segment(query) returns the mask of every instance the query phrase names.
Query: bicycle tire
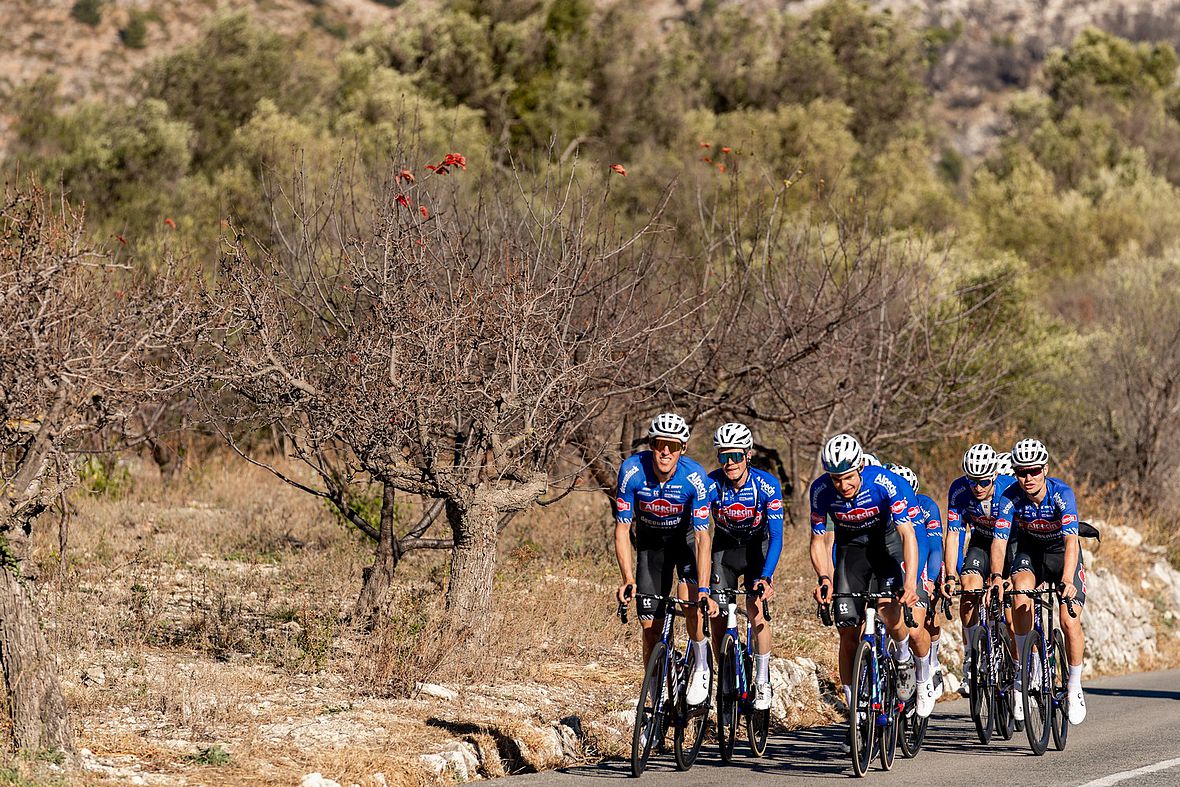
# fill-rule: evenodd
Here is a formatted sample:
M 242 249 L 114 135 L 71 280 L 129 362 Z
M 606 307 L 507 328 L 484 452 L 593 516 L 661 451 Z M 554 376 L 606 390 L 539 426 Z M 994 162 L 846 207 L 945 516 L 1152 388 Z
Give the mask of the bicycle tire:
M 880 742 L 879 760 L 882 770 L 887 771 L 891 770 L 897 752 L 899 725 L 899 700 L 897 690 L 898 677 L 896 645 L 891 638 L 887 643 L 888 658 L 883 670 L 882 708 L 886 718 L 886 725 L 878 727 Z
M 1068 672 L 1068 660 L 1063 633 L 1059 628 L 1054 633 L 1054 659 L 1055 663 L 1052 673 L 1054 679 L 1053 698 L 1052 736 L 1055 749 L 1062 752 L 1066 747 L 1069 729 L 1068 713 L 1069 709 Z
M 678 771 L 687 771 L 695 762 L 702 746 L 707 732 L 710 706 L 711 706 L 713 672 L 710 668 L 709 675 L 710 684 L 706 690 L 706 701 L 701 705 L 690 708 L 687 704 L 683 692 L 677 699 L 678 718 L 674 734 L 674 757 Z M 685 676 L 691 675 L 691 651 L 683 666 Z M 706 659 L 711 661 L 708 648 L 706 648 Z M 687 686 L 687 679 L 681 684 Z
M 645 769 L 652 749 L 656 742 L 656 730 L 661 727 L 661 718 L 667 711 L 663 701 L 665 694 L 663 687 L 666 681 L 666 656 L 667 646 L 662 642 L 658 642 L 653 649 L 647 664 L 639 698 L 633 728 L 630 765 L 632 777 L 639 777 Z M 649 702 L 656 686 L 661 687 L 658 693 L 658 700 L 649 706 Z
M 757 710 L 751 703 L 745 712 L 745 722 L 747 739 L 752 755 L 757 758 L 762 757 L 765 753 L 768 738 L 770 710 Z M 743 653 L 747 674 L 752 680 L 756 680 L 751 655 Z
M 854 772 L 857 777 L 863 777 L 867 772 L 873 757 L 876 738 L 876 718 L 872 709 L 873 669 L 874 653 L 869 644 L 862 640 L 854 656 L 853 667 L 852 701 L 849 710 L 850 744 L 850 753 Z
M 929 717 L 919 717 L 916 711 L 916 703 L 907 703 L 899 718 L 901 726 L 899 732 L 899 741 L 903 757 L 908 758 L 913 758 L 920 752 L 928 726 Z
M 1015 730 L 1015 715 L 1013 709 L 1014 696 L 1013 692 L 1015 672 L 1011 645 L 1006 627 L 997 626 L 994 642 L 998 643 L 995 661 L 997 665 L 994 698 L 995 733 L 1002 740 L 1011 740 Z
M 1039 756 L 1043 754 L 1047 746 L 1050 733 L 1050 720 L 1052 701 L 1045 682 L 1046 668 L 1044 646 L 1040 635 L 1034 630 L 1026 640 L 1023 648 L 1021 669 L 1022 675 L 1023 700 L 1025 713 L 1025 732 L 1033 754 Z M 1038 655 L 1038 667 L 1034 675 L 1032 662 L 1034 652 Z
M 974 723 L 981 744 L 989 744 L 993 733 L 995 718 L 993 713 L 994 703 L 994 685 L 991 674 L 991 641 L 985 633 L 976 638 L 972 654 L 972 671 L 969 704 L 971 717 Z
M 721 760 L 727 764 L 732 761 L 735 747 L 739 713 L 737 693 L 738 682 L 736 653 L 738 645 L 734 638 L 727 635 L 723 642 L 716 681 L 717 695 L 716 733 L 718 741 Z

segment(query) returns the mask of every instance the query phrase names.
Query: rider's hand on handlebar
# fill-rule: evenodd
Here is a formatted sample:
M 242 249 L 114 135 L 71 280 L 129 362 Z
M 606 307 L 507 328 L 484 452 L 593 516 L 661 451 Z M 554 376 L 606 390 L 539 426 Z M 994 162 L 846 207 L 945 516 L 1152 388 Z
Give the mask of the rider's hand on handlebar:
M 775 592 L 773 588 L 772 583 L 768 580 L 760 578 L 754 584 L 754 589 L 756 593 L 760 591 L 761 593 L 761 599 L 768 602 L 773 599 Z
M 918 597 L 915 585 L 907 581 L 900 597 L 901 603 L 906 606 L 912 607 L 916 604 Z
M 704 601 L 707 613 L 710 618 L 715 618 L 719 616 L 720 610 L 718 605 L 711 595 L 703 590 L 698 590 L 698 604 Z
M 998 599 L 1002 601 L 1003 599 L 1007 584 L 1001 575 L 997 574 L 992 574 L 989 580 L 989 593 L 995 594 Z
M 941 589 L 944 596 L 948 597 L 952 597 L 956 591 L 956 586 L 959 585 L 959 578 L 955 575 L 948 575 L 944 581 Z
M 616 593 L 616 599 L 621 604 L 627 604 L 634 594 L 635 587 L 634 583 L 626 583 L 618 586 Z
M 818 579 L 817 585 L 812 595 L 819 604 L 825 604 L 830 603 L 832 596 L 832 587 L 831 578 L 824 576 Z
M 1068 599 L 1074 599 L 1077 595 L 1077 589 L 1072 582 L 1067 582 L 1059 585 L 1058 590 L 1061 598 L 1063 602 Z

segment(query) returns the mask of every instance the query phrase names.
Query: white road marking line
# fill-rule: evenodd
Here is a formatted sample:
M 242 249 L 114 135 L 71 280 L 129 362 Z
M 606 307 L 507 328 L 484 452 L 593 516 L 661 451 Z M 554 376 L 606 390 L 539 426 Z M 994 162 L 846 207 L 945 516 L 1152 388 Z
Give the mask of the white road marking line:
M 1175 767 L 1180 766 L 1180 758 L 1173 758 L 1132 770 L 1120 772 L 1080 785 L 1080 787 L 1109 787 L 1117 783 L 1139 776 Z

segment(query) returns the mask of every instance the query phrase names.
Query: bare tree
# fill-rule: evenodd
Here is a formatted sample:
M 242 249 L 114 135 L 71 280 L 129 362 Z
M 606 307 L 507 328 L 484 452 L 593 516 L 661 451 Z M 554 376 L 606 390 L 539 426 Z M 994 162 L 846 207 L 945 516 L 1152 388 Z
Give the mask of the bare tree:
M 301 178 L 281 192 L 275 206 L 277 237 L 272 247 L 240 236 L 229 240 L 216 285 L 205 291 L 203 356 L 190 359 L 205 368 L 204 400 L 211 415 L 242 455 L 310 494 L 325 498 L 379 543 L 357 611 L 367 616 L 380 605 L 399 556 L 412 548 L 449 548 L 451 557 L 447 607 L 455 624 L 480 630 L 493 586 L 498 527 L 506 517 L 543 499 L 562 447 L 605 397 L 627 385 L 626 369 L 651 338 L 683 316 L 685 297 L 661 282 L 662 255 L 653 254 L 649 225 L 627 235 L 612 228 L 609 204 L 582 191 L 574 177 L 547 180 L 533 193 L 512 180 L 469 192 L 439 188 L 446 174 L 415 185 L 402 173 L 383 185 L 378 205 L 362 205 L 341 182 L 328 193 L 314 198 Z M 281 431 L 289 453 L 307 471 L 299 478 L 238 443 L 237 435 L 272 425 Z M 407 533 L 395 534 L 392 514 L 395 489 L 433 502 Z M 380 523 L 369 522 L 349 503 L 348 490 L 358 482 L 377 483 L 383 490 Z M 450 526 L 450 538 L 427 537 L 432 515 L 441 510 Z M 652 302 L 671 307 L 652 320 L 643 308 Z
M 76 481 L 76 452 L 89 437 L 125 418 L 138 402 L 149 401 L 162 391 L 149 358 L 169 349 L 183 320 L 182 288 L 167 274 L 146 281 L 85 246 L 82 215 L 63 202 L 48 203 L 43 192 L 31 185 L 22 189 L 6 188 L 0 213 L 0 532 L 3 536 L 3 569 L 0 573 L 0 657 L 7 700 L 4 707 L 11 744 L 32 751 L 51 749 L 72 750 L 73 744 L 54 659 L 41 627 L 31 592 L 30 539 L 37 517 Z

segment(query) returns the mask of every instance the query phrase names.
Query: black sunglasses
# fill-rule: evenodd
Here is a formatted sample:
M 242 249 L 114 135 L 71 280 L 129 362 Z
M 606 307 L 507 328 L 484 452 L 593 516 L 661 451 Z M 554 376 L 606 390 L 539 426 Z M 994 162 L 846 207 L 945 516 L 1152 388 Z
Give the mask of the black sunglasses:
M 1045 468 L 1042 465 L 1037 467 L 1023 468 L 1016 468 L 1014 472 L 1017 477 L 1021 478 L 1038 476 L 1043 473 Z

